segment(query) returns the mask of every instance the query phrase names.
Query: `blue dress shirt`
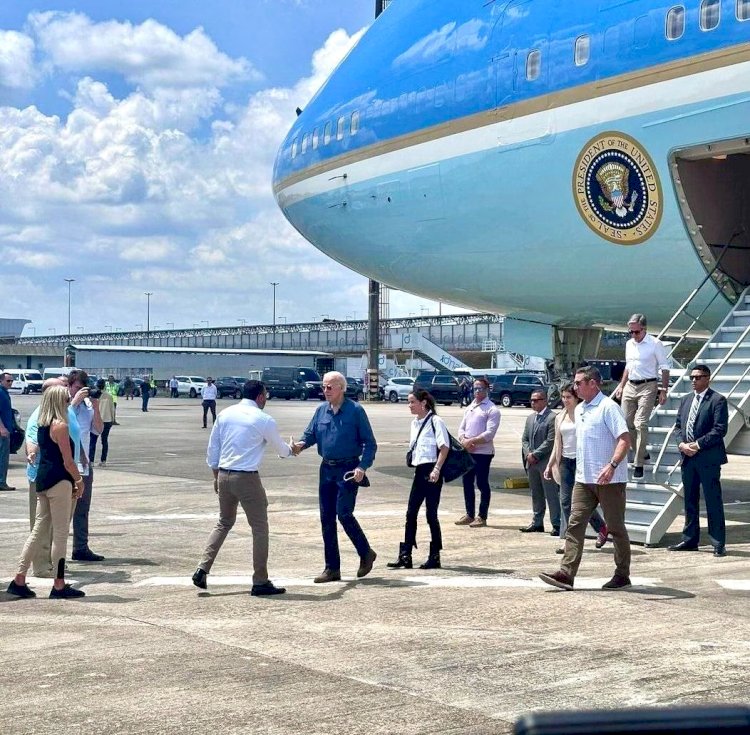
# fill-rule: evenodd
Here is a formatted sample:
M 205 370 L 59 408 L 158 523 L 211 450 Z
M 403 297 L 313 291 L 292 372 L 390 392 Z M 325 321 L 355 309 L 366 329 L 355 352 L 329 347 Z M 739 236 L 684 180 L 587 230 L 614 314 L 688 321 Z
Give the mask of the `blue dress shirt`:
M 349 399 L 345 399 L 335 414 L 329 403 L 325 402 L 319 406 L 301 438 L 306 447 L 317 445 L 318 454 L 325 460 L 339 460 L 361 456 L 360 467 L 365 470 L 372 466 L 377 448 L 376 441 L 367 414 L 360 404 Z

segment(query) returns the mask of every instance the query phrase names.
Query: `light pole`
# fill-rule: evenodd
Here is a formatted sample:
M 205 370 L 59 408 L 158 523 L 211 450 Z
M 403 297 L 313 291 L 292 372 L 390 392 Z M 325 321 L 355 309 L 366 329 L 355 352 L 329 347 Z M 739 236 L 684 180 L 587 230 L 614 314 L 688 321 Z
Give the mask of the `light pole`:
M 283 320 L 286 325 L 287 322 L 287 317 L 285 316 L 281 316 L 281 315 L 277 318 L 280 320 L 284 319 Z
M 276 321 L 276 288 L 279 284 L 279 282 L 270 282 L 270 285 L 272 285 L 273 291 L 273 325 L 272 344 L 275 348 Z
M 146 332 L 148 337 L 150 330 L 150 298 L 153 292 L 144 292 L 147 297 L 147 313 Z
M 201 320 L 201 324 L 205 323 L 207 329 L 208 327 L 209 329 L 209 321 L 207 320 Z
M 50 327 L 49 330 L 52 334 L 52 335 L 56 335 L 56 329 L 54 327 Z
M 243 318 L 238 318 L 238 322 L 239 322 L 241 326 L 245 326 L 247 322 L 247 320 Z
M 174 323 L 172 322 L 166 322 L 167 327 L 173 329 L 174 329 Z
M 83 334 L 84 328 L 84 327 L 79 325 L 79 326 L 76 327 L 77 330 L 80 330 L 80 333 Z
M 66 278 L 64 279 L 68 284 L 68 329 L 67 333 L 69 337 L 71 333 L 71 284 L 76 280 L 72 278 Z
M 133 326 L 135 326 L 135 328 L 140 330 L 141 332 L 143 328 L 143 324 L 141 323 L 137 323 Z

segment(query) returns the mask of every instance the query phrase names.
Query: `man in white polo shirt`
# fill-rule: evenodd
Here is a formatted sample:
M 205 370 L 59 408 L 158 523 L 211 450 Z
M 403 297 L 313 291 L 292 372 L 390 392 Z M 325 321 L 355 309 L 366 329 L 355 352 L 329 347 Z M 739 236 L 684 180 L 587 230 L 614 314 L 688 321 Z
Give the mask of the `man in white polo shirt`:
M 626 344 L 626 366 L 621 380 L 613 395 L 616 400 L 620 400 L 630 434 L 631 444 L 634 451 L 634 466 L 633 479 L 641 479 L 644 475 L 644 465 L 648 436 L 648 422 L 658 396 L 658 405 L 663 405 L 666 399 L 668 389 L 670 368 L 664 345 L 657 339 L 646 332 L 647 318 L 642 314 L 633 314 L 628 321 L 628 330 L 631 337 Z
M 542 581 L 562 589 L 572 590 L 582 556 L 586 527 L 593 512 L 600 503 L 603 510 L 606 524 L 613 541 L 616 570 L 611 580 L 603 585 L 603 589 L 619 589 L 630 586 L 630 543 L 624 520 L 627 473 L 626 457 L 630 442 L 628 428 L 620 407 L 600 391 L 601 377 L 598 369 L 588 366 L 576 371 L 574 383 L 577 393 L 583 400 L 575 409 L 576 443 L 576 471 L 571 510 L 563 557 L 559 572 L 539 574 Z

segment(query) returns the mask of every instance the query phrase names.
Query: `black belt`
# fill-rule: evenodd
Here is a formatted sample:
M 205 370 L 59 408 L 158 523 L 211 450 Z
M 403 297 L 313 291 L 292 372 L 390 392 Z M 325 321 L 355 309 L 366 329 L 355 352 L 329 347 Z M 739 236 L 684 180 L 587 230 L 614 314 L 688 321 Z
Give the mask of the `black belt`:
M 352 458 L 338 459 L 322 459 L 323 464 L 331 466 L 338 466 L 350 464 L 359 462 L 359 457 L 350 457 Z
M 657 378 L 651 378 L 653 379 L 635 380 L 629 380 L 628 382 L 631 384 L 636 385 L 640 385 L 657 381 Z
M 250 471 L 242 470 L 227 469 L 223 468 L 219 468 L 219 471 L 225 473 L 231 473 L 254 474 L 258 474 L 258 471 L 254 470 Z

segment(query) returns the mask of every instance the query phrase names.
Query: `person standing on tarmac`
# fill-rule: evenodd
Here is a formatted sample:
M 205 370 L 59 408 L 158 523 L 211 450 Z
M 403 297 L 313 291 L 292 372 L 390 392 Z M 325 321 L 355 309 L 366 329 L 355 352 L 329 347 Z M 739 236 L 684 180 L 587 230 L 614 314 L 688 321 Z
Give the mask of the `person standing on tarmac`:
M 113 418 L 112 425 L 119 425 L 116 419 L 116 414 L 118 397 L 119 385 L 114 376 L 109 374 L 105 388 L 106 392 L 112 397 L 113 409 Z
M 218 391 L 216 386 L 212 377 L 207 377 L 206 381 L 207 383 L 202 390 L 203 429 L 207 428 L 207 418 L 208 412 L 210 409 L 212 416 L 212 425 L 216 423 L 216 402 Z

